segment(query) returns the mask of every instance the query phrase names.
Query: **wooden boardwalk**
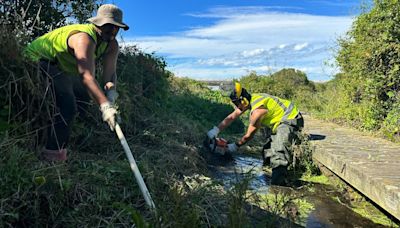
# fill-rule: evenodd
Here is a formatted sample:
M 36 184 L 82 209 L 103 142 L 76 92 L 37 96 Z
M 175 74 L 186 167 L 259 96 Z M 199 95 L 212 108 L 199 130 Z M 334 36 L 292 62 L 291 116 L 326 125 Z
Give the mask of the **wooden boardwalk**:
M 400 220 L 400 145 L 386 140 L 369 136 L 358 131 L 312 118 L 306 115 L 305 118 L 305 132 L 310 135 L 312 142 L 315 147 L 314 158 L 355 188 L 395 217 Z

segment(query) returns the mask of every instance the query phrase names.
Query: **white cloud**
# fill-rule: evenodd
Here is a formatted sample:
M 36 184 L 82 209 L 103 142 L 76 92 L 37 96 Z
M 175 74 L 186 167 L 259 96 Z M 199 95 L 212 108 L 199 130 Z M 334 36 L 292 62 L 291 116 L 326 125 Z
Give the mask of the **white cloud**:
M 294 49 L 295 51 L 299 51 L 307 47 L 308 45 L 308 43 L 302 43 L 304 44 L 299 44 L 295 45 Z
M 262 54 L 265 50 L 261 48 L 260 49 L 256 49 L 247 51 L 247 50 L 244 51 L 240 54 L 244 57 L 251 57 L 256 56 Z
M 182 66 L 178 65 L 174 67 L 171 67 L 171 70 L 181 77 L 188 77 L 200 80 L 212 80 L 231 79 L 240 77 L 237 75 L 244 75 L 250 72 L 250 70 L 245 68 L 236 67 L 216 68 L 218 69 L 210 68 L 201 68 L 193 66 Z
M 190 16 L 204 18 L 229 18 L 236 17 L 242 15 L 247 15 L 259 13 L 263 13 L 267 11 L 271 11 L 276 10 L 280 11 L 297 9 L 298 10 L 303 8 L 297 7 L 293 7 L 271 6 L 246 6 L 236 7 L 218 6 L 220 7 L 215 7 L 208 10 L 208 12 L 196 13 L 189 13 L 185 15 Z
M 170 66 L 169 69 L 177 75 L 182 75 L 206 79 L 228 77 L 241 77 L 251 68 L 260 70 L 262 66 L 273 66 L 277 68 L 300 66 L 308 70 L 311 80 L 329 79 L 325 72 L 332 72 L 319 70 L 325 61 L 331 58 L 328 49 L 333 46 L 337 37 L 345 33 L 352 23 L 352 18 L 340 16 L 323 16 L 265 11 L 263 7 L 229 8 L 220 7 L 203 14 L 197 14 L 192 16 L 215 18 L 215 22 L 212 26 L 194 28 L 181 33 L 168 36 L 146 37 L 134 37 L 129 40 L 148 52 L 154 52 L 165 57 Z M 174 65 L 174 62 L 183 62 L 192 61 L 184 66 L 180 64 Z
M 286 47 L 288 45 L 284 44 L 282 44 L 277 47 L 281 49 L 282 49 Z

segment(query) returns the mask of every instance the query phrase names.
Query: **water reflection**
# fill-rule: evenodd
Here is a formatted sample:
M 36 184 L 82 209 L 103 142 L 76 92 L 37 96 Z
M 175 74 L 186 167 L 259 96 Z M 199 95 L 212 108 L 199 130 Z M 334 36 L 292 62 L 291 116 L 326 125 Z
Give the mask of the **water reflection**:
M 305 188 L 282 188 L 281 191 L 285 191 L 294 197 L 298 196 L 305 199 L 309 202 L 314 205 L 314 209 L 311 213 L 307 215 L 306 221 L 303 221 L 301 225 L 308 227 L 385 227 L 379 224 L 376 224 L 352 211 L 349 207 L 342 203 L 338 202 L 332 199 L 336 197 L 341 197 L 341 193 L 337 192 L 332 186 L 317 184 L 312 184 L 308 183 L 309 186 Z M 254 157 L 240 155 L 231 157 L 227 156 L 215 156 L 211 160 L 209 156 L 209 168 L 213 174 L 215 179 L 221 182 L 226 189 L 230 189 L 234 184 L 239 183 L 245 180 L 249 180 L 249 189 L 260 194 L 267 194 L 274 190 L 276 186 L 272 187 L 269 185 L 270 181 L 270 176 L 263 171 L 262 160 Z M 311 192 L 309 189 L 313 189 Z

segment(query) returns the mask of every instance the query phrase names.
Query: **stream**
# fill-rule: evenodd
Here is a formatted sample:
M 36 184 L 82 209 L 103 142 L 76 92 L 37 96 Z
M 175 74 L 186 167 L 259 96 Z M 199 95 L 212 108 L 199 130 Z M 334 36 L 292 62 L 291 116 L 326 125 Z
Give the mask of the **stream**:
M 334 198 L 339 199 L 344 196 L 331 186 L 327 185 L 304 182 L 301 186 L 291 187 L 287 187 L 269 186 L 270 176 L 263 171 L 262 166 L 262 160 L 259 158 L 239 154 L 232 157 L 221 156 L 217 155 L 208 158 L 209 169 L 216 180 L 222 182 L 226 189 L 230 189 L 233 185 L 250 176 L 249 189 L 259 194 L 266 194 L 271 193 L 277 189 L 281 192 L 285 193 L 292 197 L 298 197 L 313 205 L 313 209 L 306 215 L 304 215 L 305 219 L 299 224 L 295 224 L 304 227 L 385 227 L 359 215 L 350 209 L 346 204 Z

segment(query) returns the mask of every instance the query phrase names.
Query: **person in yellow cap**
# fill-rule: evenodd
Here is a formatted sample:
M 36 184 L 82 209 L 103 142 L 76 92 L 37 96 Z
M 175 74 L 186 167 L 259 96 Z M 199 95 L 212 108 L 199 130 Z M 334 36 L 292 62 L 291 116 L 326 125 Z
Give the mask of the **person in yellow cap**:
M 100 107 L 103 120 L 107 123 L 112 131 L 115 126 L 115 118 L 117 111 L 113 104 L 118 96 L 116 89 L 116 66 L 119 48 L 116 36 L 120 28 L 128 31 L 129 26 L 122 22 L 123 13 L 116 5 L 106 4 L 99 7 L 96 16 L 88 19 L 89 24 L 77 24 L 61 27 L 39 37 L 29 44 L 24 51 L 25 55 L 33 61 L 38 62 L 42 73 L 49 78 L 52 84 L 51 88 L 54 95 L 58 112 L 52 118 L 48 133 L 47 143 L 39 158 L 50 161 L 63 161 L 67 159 L 67 146 L 76 111 L 83 111 L 91 96 Z M 103 60 L 103 71 L 102 80 L 104 91 L 99 85 L 95 78 L 95 63 L 101 56 Z
M 287 168 L 291 161 L 292 155 L 291 147 L 298 139 L 298 133 L 304 126 L 304 120 L 296 106 L 290 101 L 267 94 L 263 93 L 248 93 L 246 89 L 242 88 L 240 84 L 236 82 L 233 91 L 229 97 L 235 106 L 235 110 L 217 125 L 207 132 L 207 136 L 211 139 L 217 137 L 218 134 L 232 123 L 236 119 L 249 109 L 250 113 L 249 125 L 246 134 L 237 142 L 228 144 L 227 148 L 228 152 L 235 153 L 243 145 L 252 139 L 257 130 L 264 127 L 268 128 L 272 131 L 270 147 L 264 155 L 264 160 L 270 161 L 272 172 L 271 184 L 278 185 L 284 185 L 287 172 Z

